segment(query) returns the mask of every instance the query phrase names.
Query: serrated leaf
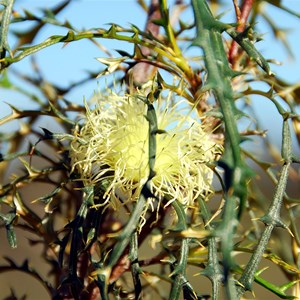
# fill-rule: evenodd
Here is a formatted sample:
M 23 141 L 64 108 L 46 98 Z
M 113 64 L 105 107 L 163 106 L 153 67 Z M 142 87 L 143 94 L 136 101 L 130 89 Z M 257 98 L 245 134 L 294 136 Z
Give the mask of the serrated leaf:
M 31 164 L 21 157 L 19 157 L 19 159 L 22 163 L 27 171 L 30 177 L 33 178 L 39 175 L 40 173 L 40 172 L 32 167 Z
M 228 29 L 227 28 L 227 33 L 239 44 L 248 55 L 248 56 L 256 62 L 268 75 L 272 75 L 273 74 L 270 69 L 270 67 L 267 61 L 255 47 L 251 40 L 248 37 L 248 32 L 249 28 L 247 29 L 243 32 L 238 32 L 232 28 Z
M 15 212 L 13 210 L 13 212 L 5 214 L 0 213 L 0 219 L 4 222 L 6 230 L 7 238 L 10 247 L 15 248 L 17 247 L 16 232 L 15 234 L 13 223 L 15 220 L 17 216 Z
M 68 118 L 63 114 L 62 114 L 61 110 L 57 109 L 53 104 L 54 103 L 49 102 L 50 107 L 54 114 L 63 121 L 74 126 L 75 124 L 76 123 L 72 120 Z
M 271 260 L 272 262 L 288 271 L 293 273 L 300 274 L 300 270 L 295 266 L 289 264 L 280 258 L 280 257 L 273 253 L 269 254 L 266 254 L 264 255 L 266 258 Z
M 106 36 L 112 38 L 116 37 L 116 25 L 114 24 L 113 23 L 109 29 L 108 29 L 106 33 L 108 35 Z
M 29 152 L 22 152 L 20 153 L 11 153 L 7 155 L 2 155 L 0 152 L 0 162 L 3 161 L 10 161 L 16 158 L 24 156 L 29 154 L 27 153 Z
M 91 228 L 88 233 L 86 243 L 87 245 L 93 240 L 95 236 L 96 230 L 95 228 Z
M 55 140 L 53 139 L 62 140 L 71 140 L 75 137 L 74 136 L 69 134 L 63 133 L 54 133 L 49 130 L 45 128 L 41 127 L 44 133 L 44 139 L 49 140 Z
M 24 9 L 23 10 L 23 11 L 25 15 L 26 18 L 30 19 L 34 19 L 35 18 L 34 14 L 29 11 L 30 10 Z
M 38 198 L 32 201 L 32 203 L 38 202 L 39 201 L 44 203 L 45 204 L 45 208 L 44 209 L 46 213 L 52 213 L 53 211 L 53 209 L 50 209 L 50 206 L 53 199 L 62 189 L 62 186 L 60 186 L 58 187 L 48 194 Z
M 11 225 L 6 226 L 7 235 L 7 239 L 11 248 L 16 248 L 17 246 L 17 242 L 16 235 L 13 225 L 9 224 Z
M 165 26 L 165 22 L 166 23 L 164 19 L 152 19 L 151 22 L 156 25 L 161 26 Z
M 38 198 L 32 201 L 32 203 L 40 201 L 45 203 L 49 203 L 49 201 L 51 201 L 53 197 L 61 191 L 62 187 L 60 187 L 62 186 L 58 187 L 48 194 Z
M 122 56 L 124 57 L 116 58 L 96 58 L 99 62 L 104 64 L 108 66 L 105 70 L 100 73 L 99 73 L 97 77 L 99 77 L 103 75 L 107 75 L 112 73 L 116 71 L 119 67 L 121 63 L 122 63 L 130 57 L 127 56 Z
M 131 57 L 133 56 L 129 53 L 123 50 L 117 49 L 114 50 L 120 54 L 120 55 L 124 57 L 124 56 Z

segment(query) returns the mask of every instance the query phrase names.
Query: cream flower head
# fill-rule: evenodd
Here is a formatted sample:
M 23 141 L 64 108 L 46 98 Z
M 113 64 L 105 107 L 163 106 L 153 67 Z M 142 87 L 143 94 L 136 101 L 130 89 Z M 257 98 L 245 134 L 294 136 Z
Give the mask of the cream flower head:
M 100 96 L 94 110 L 86 109 L 86 116 L 82 128 L 74 133 L 74 138 L 71 144 L 70 156 L 73 168 L 77 170 L 84 185 L 91 185 L 103 182 L 109 182 L 105 192 L 103 205 L 110 205 L 116 208 L 119 202 L 137 201 L 142 187 L 149 178 L 149 151 L 148 146 L 149 136 L 149 123 L 146 118 L 147 104 L 136 95 L 129 95 L 121 96 L 111 93 L 110 95 Z M 157 126 L 161 133 L 156 135 L 156 156 L 154 168 L 155 175 L 151 180 L 151 189 L 155 196 L 160 200 L 167 198 L 169 203 L 176 199 L 186 206 L 193 206 L 194 200 L 201 195 L 206 197 L 212 190 L 213 172 L 209 166 L 222 152 L 222 146 L 216 143 L 210 134 L 204 131 L 201 123 L 198 117 L 193 117 L 193 111 L 189 103 L 183 100 L 173 104 L 171 93 L 166 99 L 158 99 L 154 104 L 157 117 Z

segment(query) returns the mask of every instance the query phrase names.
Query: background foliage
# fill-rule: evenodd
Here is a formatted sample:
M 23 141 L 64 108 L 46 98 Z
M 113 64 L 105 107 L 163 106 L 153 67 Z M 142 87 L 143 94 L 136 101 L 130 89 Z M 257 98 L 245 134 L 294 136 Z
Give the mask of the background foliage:
M 257 25 L 264 20 L 271 28 L 278 43 L 283 43 L 289 50 L 289 43 L 279 23 L 268 14 L 268 7 L 276 6 L 285 18 L 299 18 L 292 8 L 283 6 L 282 1 L 228 1 L 236 17 L 235 25 L 221 22 L 224 11 L 221 1 L 192 0 L 168 3 L 164 0 L 137 3 L 145 12 L 145 28 L 141 29 L 133 24 L 125 28 L 113 23 L 109 27 L 81 30 L 67 21 L 60 21 L 59 13 L 67 8 L 73 1 L 63 1 L 51 9 L 43 9 L 39 15 L 26 10 L 14 11 L 14 0 L 7 0 L 2 3 L 0 44 L 1 90 L 15 91 L 15 97 L 21 95 L 33 104 L 34 109 L 26 109 L 22 103 L 10 107 L 11 112 L 1 119 L 0 209 L 1 230 L 6 233 L 7 241 L 1 240 L 1 250 L 5 242 L 13 248 L 29 245 L 40 253 L 39 261 L 45 265 L 47 275 L 31 267 L 29 254 L 26 261 L 19 263 L 13 255 L 1 259 L 0 273 L 19 271 L 37 280 L 50 297 L 56 299 L 92 299 L 113 297 L 117 299 L 150 298 L 173 299 L 180 298 L 191 299 L 220 298 L 233 299 L 258 297 L 265 289 L 270 297 L 288 299 L 299 298 L 299 166 L 299 159 L 294 152 L 300 141 L 299 112 L 299 82 L 290 83 L 272 73 L 272 67 L 257 49 L 255 44 L 262 39 L 261 33 L 256 31 Z M 139 233 L 136 229 L 142 204 L 143 192 L 136 205 L 126 205 L 118 215 L 113 209 L 94 208 L 95 201 L 103 196 L 97 187 L 82 188 L 70 172 L 69 145 L 66 139 L 72 132 L 77 120 L 85 111 L 84 105 L 73 102 L 69 95 L 87 81 L 106 78 L 105 88 L 100 85 L 100 93 L 111 87 L 118 90 L 137 88 L 154 78 L 163 91 L 170 91 L 194 104 L 204 123 L 213 128 L 218 127 L 215 136 L 224 141 L 225 152 L 218 164 L 212 167 L 216 174 L 216 195 L 208 202 L 198 199 L 199 215 L 175 202 L 169 207 L 160 207 L 158 221 L 153 224 L 157 215 L 149 213 L 146 223 Z M 69 87 L 62 87 L 44 77 L 43 72 L 34 55 L 57 44 L 67 47 L 71 44 L 76 44 L 79 59 L 83 52 L 80 40 L 88 40 L 99 49 L 99 62 L 105 66 L 98 71 L 90 71 L 85 79 L 77 81 L 75 77 Z M 277 109 L 273 119 L 282 121 L 281 149 L 270 143 L 265 128 L 261 128 L 253 103 L 258 95 Z M 100 44 L 108 38 L 119 42 L 132 45 L 132 51 L 117 50 L 117 54 Z M 33 73 L 13 68 L 23 60 L 30 60 Z M 48 26 L 52 34 L 44 41 L 37 43 L 36 36 Z M 14 31 L 9 30 L 14 23 L 33 24 L 28 30 Z M 194 19 L 185 22 L 181 15 L 192 6 Z M 19 288 L 12 282 L 11 299 L 15 299 Z M 17 42 L 13 47 L 9 42 L 9 34 L 15 35 Z M 268 276 L 268 272 L 280 274 L 280 281 Z M 63 35 L 56 35 L 56 28 L 65 30 Z M 44 126 L 51 121 L 51 131 Z M 24 235 L 28 241 L 18 242 Z M 86 100 L 92 103 L 97 95 Z M 261 149 L 261 153 L 254 148 L 257 144 Z

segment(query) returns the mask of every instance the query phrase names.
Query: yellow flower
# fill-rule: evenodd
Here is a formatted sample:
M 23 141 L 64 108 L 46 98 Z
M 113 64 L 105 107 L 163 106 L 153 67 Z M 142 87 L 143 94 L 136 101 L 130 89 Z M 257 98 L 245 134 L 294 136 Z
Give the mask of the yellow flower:
M 110 204 L 115 208 L 120 200 L 124 202 L 137 200 L 142 187 L 148 179 L 149 173 L 149 158 L 148 139 L 149 123 L 145 116 L 147 112 L 147 105 L 135 95 L 119 96 L 112 93 L 107 96 L 101 96 L 93 110 L 87 108 L 85 121 L 80 131 L 74 133 L 70 154 L 73 167 L 79 173 L 84 184 L 89 185 L 104 182 L 109 182 L 104 198 L 103 205 Z M 222 147 L 213 140 L 212 135 L 204 131 L 200 121 L 186 101 L 181 101 L 172 105 L 172 94 L 166 99 L 160 99 L 154 103 L 157 119 L 158 129 L 165 131 L 156 135 L 156 158 L 154 167 L 155 175 L 151 180 L 151 189 L 159 200 L 166 198 L 171 202 L 176 199 L 185 205 L 192 206 L 195 199 L 200 195 L 208 196 L 212 189 L 213 172 L 208 165 L 213 162 L 222 151 Z

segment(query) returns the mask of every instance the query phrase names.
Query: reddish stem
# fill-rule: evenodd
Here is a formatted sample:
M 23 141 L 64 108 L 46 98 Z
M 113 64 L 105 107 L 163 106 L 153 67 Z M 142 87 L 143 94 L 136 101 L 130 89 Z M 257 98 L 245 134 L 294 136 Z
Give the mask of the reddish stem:
M 161 16 L 159 6 L 159 1 L 157 0 L 152 0 L 150 5 L 149 8 L 146 26 L 145 27 L 145 31 L 152 34 L 154 37 L 158 37 L 159 33 L 160 26 L 156 25 L 152 21 L 156 19 L 160 19 Z M 138 84 L 142 84 L 146 82 L 150 79 L 153 74 L 155 70 L 155 68 L 149 64 L 141 62 L 137 64 L 133 67 L 132 72 L 133 80 Z M 144 56 L 147 56 L 151 54 L 151 50 L 145 46 L 141 46 L 141 51 Z
M 238 24 L 237 28 L 236 28 L 238 32 L 243 32 L 245 29 L 248 17 L 249 17 L 253 4 L 254 0 L 244 0 L 243 2 L 240 10 L 237 8 L 235 0 L 234 2 L 237 18 Z M 236 59 L 238 55 L 238 44 L 234 41 L 233 41 L 230 48 L 229 53 L 229 60 L 233 67 L 234 69 L 234 64 Z

